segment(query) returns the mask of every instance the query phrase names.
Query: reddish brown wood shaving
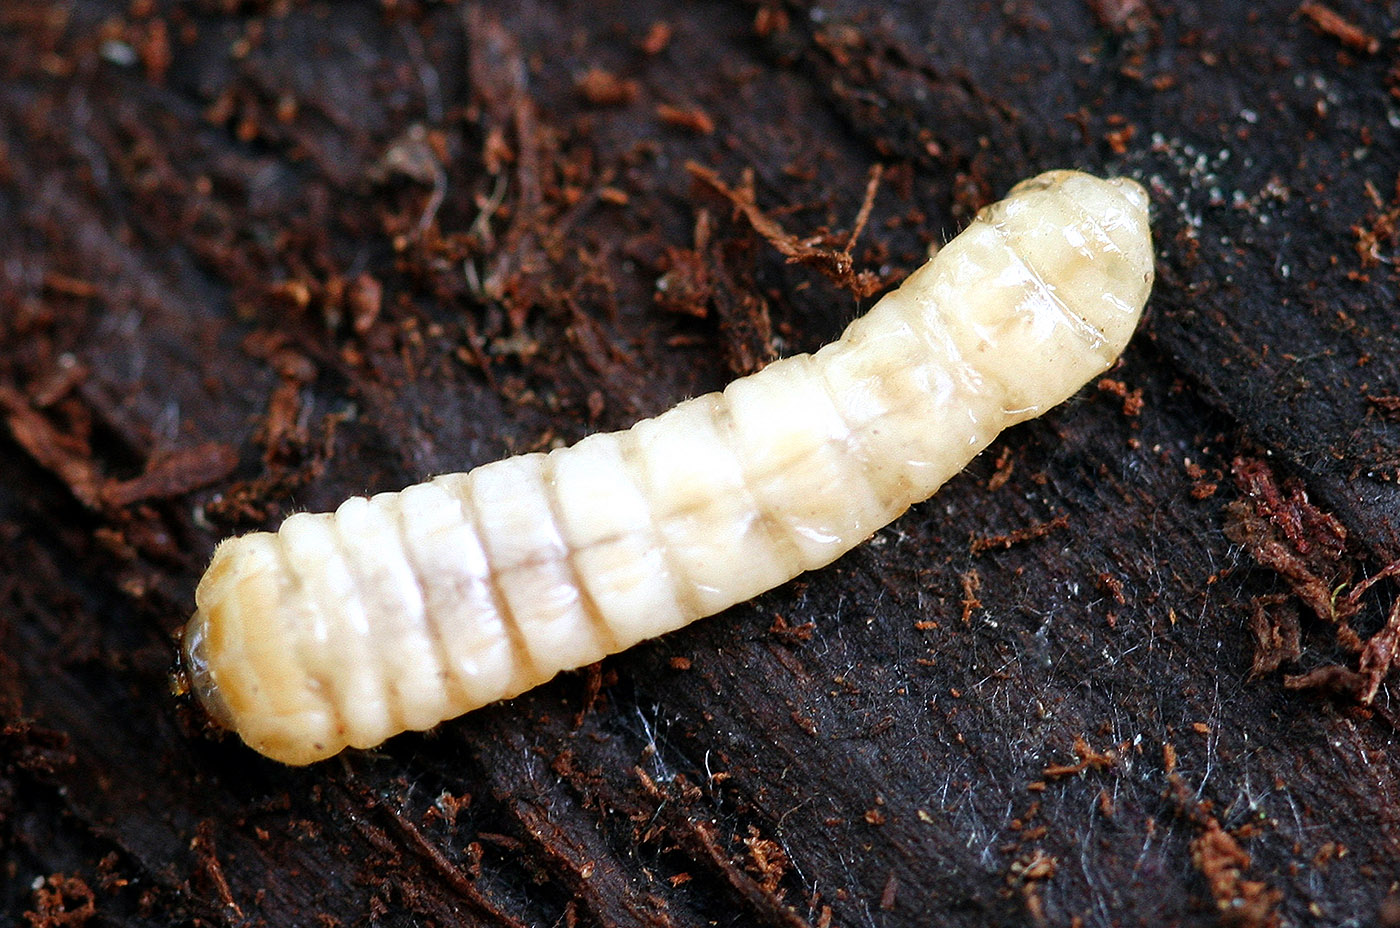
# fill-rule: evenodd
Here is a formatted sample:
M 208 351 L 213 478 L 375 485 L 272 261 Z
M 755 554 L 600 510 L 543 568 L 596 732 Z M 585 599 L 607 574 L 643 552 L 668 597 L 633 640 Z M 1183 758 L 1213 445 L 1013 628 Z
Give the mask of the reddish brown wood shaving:
M 815 623 L 809 622 L 796 626 L 790 625 L 782 615 L 775 612 L 773 622 L 768 630 L 770 634 L 791 644 L 799 644 L 811 640 L 815 631 Z
M 759 37 L 766 38 L 784 32 L 789 28 L 790 22 L 787 12 L 779 6 L 770 4 L 763 4 L 756 12 L 754 22 L 754 31 Z
M 1362 679 L 1357 700 L 1363 705 L 1370 705 L 1386 675 L 1395 664 L 1397 653 L 1400 649 L 1400 601 L 1391 609 L 1384 627 L 1367 640 L 1359 660 L 1359 671 Z
M 1125 416 L 1136 417 L 1140 415 L 1144 405 L 1143 392 L 1141 388 L 1130 390 L 1125 382 L 1104 376 L 1096 385 L 1099 390 L 1117 396 L 1123 400 L 1123 412 Z
M 510 928 L 525 928 L 524 924 L 493 904 L 476 884 L 476 874 L 465 871 L 451 860 L 393 805 L 381 805 L 365 790 L 360 795 L 368 808 L 381 809 L 391 825 L 404 840 L 403 845 L 422 859 L 426 865 L 425 869 L 433 873 L 464 900 L 469 911 L 474 911 L 488 922 Z M 505 836 L 480 833 L 477 838 L 490 840 L 503 846 L 519 848 L 519 842 Z M 360 822 L 361 829 L 372 829 L 368 822 Z M 377 828 L 378 836 L 385 837 Z
M 880 172 L 874 169 L 868 182 L 866 197 L 857 220 L 856 231 L 842 250 L 834 250 L 817 244 L 823 239 L 800 239 L 786 232 L 780 224 L 765 213 L 756 204 L 752 172 L 746 172 L 738 187 L 731 187 L 722 181 L 714 171 L 691 161 L 686 168 L 694 178 L 710 187 L 731 202 L 757 232 L 790 262 L 811 266 L 837 284 L 861 298 L 868 297 L 880 288 L 881 282 L 877 276 L 867 271 L 854 272 L 850 248 L 868 218 L 871 201 L 878 186 Z
M 381 283 L 368 273 L 362 273 L 349 283 L 346 300 L 350 312 L 352 329 L 358 334 L 365 335 L 379 317 L 382 308 L 383 288 Z
M 1383 253 L 1394 247 L 1400 237 L 1400 179 L 1397 179 L 1395 191 L 1389 203 L 1383 198 L 1373 182 L 1368 179 L 1363 186 L 1373 207 L 1363 221 L 1352 226 L 1351 230 L 1356 237 L 1355 249 L 1364 269 L 1369 269 L 1394 262 L 1394 255 Z M 1396 94 L 1396 88 L 1392 86 L 1392 95 Z M 1400 75 L 1400 70 L 1391 72 Z
M 111 508 L 121 508 L 142 500 L 161 499 L 179 496 L 198 488 L 221 482 L 233 472 L 238 463 L 238 454 L 232 446 L 219 442 L 207 442 L 197 446 L 155 455 L 148 461 L 142 474 L 129 480 L 105 482 L 101 490 L 101 501 Z
M 199 862 L 200 872 L 214 884 L 217 895 L 230 912 L 240 920 L 244 919 L 244 914 L 234 898 L 218 858 L 215 847 L 213 823 L 207 819 L 201 821 L 196 828 L 196 835 L 191 841 L 191 849 Z
M 711 135 L 715 129 L 714 120 L 702 109 L 698 107 L 680 107 L 664 103 L 657 106 L 656 111 L 657 116 L 663 123 L 690 131 L 700 135 Z
M 1192 860 L 1207 882 L 1223 924 L 1240 928 L 1273 928 L 1281 923 L 1276 907 L 1282 897 L 1282 892 L 1263 882 L 1245 879 L 1243 874 L 1251 865 L 1250 857 L 1230 834 L 1223 830 L 1213 817 L 1206 820 L 1204 833 L 1191 842 Z
M 748 836 L 743 839 L 743 843 L 749 854 L 750 862 L 745 868 L 758 879 L 763 890 L 781 899 L 782 894 L 779 888 L 782 879 L 788 868 L 788 859 L 780 844 L 770 839 L 763 838 L 756 827 L 749 825 Z
M 882 893 L 879 906 L 882 911 L 891 911 L 895 908 L 899 882 L 897 876 L 891 872 L 888 876 Z
M 666 270 L 657 281 L 654 297 L 655 302 L 666 310 L 703 319 L 709 314 L 713 288 L 705 261 L 697 250 L 672 246 L 667 246 L 663 260 Z
M 1301 632 L 1297 609 L 1282 596 L 1268 596 L 1251 599 L 1250 627 L 1256 642 L 1251 675 L 1260 676 L 1274 672 L 1284 663 L 1296 660 L 1301 656 Z
M 1058 868 L 1058 860 L 1039 849 L 1034 849 L 1021 859 L 1013 862 L 1009 870 L 1008 881 L 1011 885 L 1019 887 L 1025 907 L 1034 924 L 1041 925 L 1047 923 L 1043 896 L 1040 884 L 1053 878 Z
M 1025 527 L 1003 535 L 984 537 L 974 537 L 970 543 L 970 552 L 975 556 L 990 550 L 999 549 L 1008 549 L 1016 544 L 1041 538 L 1058 529 L 1065 528 L 1068 524 L 1068 515 L 1062 514 L 1050 520 Z
M 1347 609 L 1345 601 L 1334 598 L 1333 591 L 1349 581 L 1353 570 L 1345 557 L 1347 534 L 1339 521 L 1311 504 L 1301 484 L 1292 480 L 1280 485 L 1269 467 L 1261 461 L 1237 458 L 1232 465 L 1235 481 L 1247 497 L 1228 506 L 1225 533 L 1231 541 L 1244 545 L 1258 562 L 1279 572 L 1287 581 L 1293 593 L 1320 618 L 1330 622 L 1345 619 L 1356 610 L 1340 615 L 1339 611 Z
M 1014 472 L 1014 462 L 1011 458 L 1011 450 L 1009 446 L 1003 448 L 996 460 L 994 474 L 988 479 L 987 486 L 988 491 L 996 491 L 1006 484 Z
M 1385 626 L 1364 642 L 1348 621 L 1362 610 L 1362 597 L 1374 584 L 1400 573 L 1400 561 L 1393 562 L 1367 578 L 1354 584 L 1355 564 L 1347 551 L 1346 532 L 1335 518 L 1312 505 L 1296 480 L 1280 485 L 1264 462 L 1237 459 L 1233 466 L 1237 483 L 1248 497 L 1229 505 L 1225 532 L 1231 540 L 1244 545 L 1261 565 L 1274 569 L 1286 580 L 1294 597 L 1306 604 L 1319 618 L 1335 624 L 1338 644 L 1360 654 L 1357 671 L 1331 664 L 1284 678 L 1289 689 L 1317 688 L 1350 695 L 1363 705 L 1369 705 L 1400 654 L 1400 602 L 1392 608 Z M 1300 655 L 1296 617 L 1280 611 L 1272 619 L 1265 607 L 1287 605 L 1281 598 L 1254 599 L 1251 626 L 1256 638 L 1254 673 L 1269 672 Z
M 976 595 L 981 586 L 980 574 L 973 568 L 960 576 L 963 595 L 961 603 L 962 607 L 961 619 L 964 625 L 970 624 L 971 615 L 974 610 L 981 607 L 982 603 Z
M 666 49 L 672 39 L 673 29 L 666 21 L 656 21 L 651 24 L 645 37 L 642 42 L 640 47 L 645 54 L 652 56 L 659 54 Z
M 45 273 L 43 283 L 45 290 L 58 294 L 86 299 L 97 296 L 100 292 L 98 286 L 88 281 L 50 271 Z
M 634 80 L 622 79 L 602 68 L 590 68 L 577 82 L 577 87 L 584 99 L 596 106 L 624 106 L 636 101 L 640 93 L 640 85 Z
M 34 890 L 34 910 L 24 912 L 24 919 L 34 928 L 77 928 L 88 923 L 97 914 L 95 893 L 81 877 L 62 874 L 52 874 Z
M 1309 0 L 1300 6 L 1298 12 L 1310 22 L 1320 33 L 1334 37 L 1348 48 L 1369 54 L 1376 54 L 1380 48 L 1379 39 L 1352 23 L 1324 4 L 1315 0 Z
M 1113 752 L 1097 752 L 1090 747 L 1083 736 L 1076 736 L 1073 749 L 1079 759 L 1076 763 L 1068 765 L 1051 764 L 1043 769 L 1042 776 L 1048 779 L 1076 775 L 1088 769 L 1107 769 L 1117 761 Z
M 1117 33 L 1125 33 L 1137 31 L 1153 22 L 1152 12 L 1146 0 L 1088 0 L 1089 6 L 1100 25 Z
M 688 814 L 689 797 L 679 797 L 669 788 L 665 791 L 640 768 L 633 769 L 644 791 L 657 805 L 655 817 L 658 827 L 664 828 L 666 835 L 683 851 L 710 864 L 722 877 L 731 889 L 753 906 L 766 923 L 777 928 L 809 928 L 808 923 L 783 902 L 776 892 L 767 890 L 749 874 L 737 867 L 719 843 L 713 826 Z M 764 860 L 767 867 L 788 866 L 785 855 L 780 865 L 776 858 L 770 858 L 765 844 Z M 720 780 L 718 773 L 712 780 Z
M 90 457 L 90 451 L 85 443 L 60 431 L 42 414 L 34 409 L 24 395 L 10 387 L 0 385 L 0 409 L 14 439 L 39 465 L 59 478 L 79 501 L 90 508 L 99 508 L 101 504 L 102 477 Z
M 1368 395 L 1366 397 L 1368 403 L 1382 414 L 1384 418 L 1393 421 L 1400 421 L 1400 396 L 1392 395 Z
M 852 254 L 855 246 L 868 222 L 883 173 L 882 165 L 877 164 L 872 166 L 869 172 L 861 206 L 859 210 L 850 235 L 842 251 L 849 258 Z

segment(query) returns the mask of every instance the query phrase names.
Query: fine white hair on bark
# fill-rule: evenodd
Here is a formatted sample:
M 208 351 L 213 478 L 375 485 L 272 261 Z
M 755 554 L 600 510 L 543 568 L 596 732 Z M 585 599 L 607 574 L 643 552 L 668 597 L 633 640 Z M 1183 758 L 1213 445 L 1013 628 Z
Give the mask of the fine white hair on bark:
M 257 532 L 221 542 L 196 592 L 197 608 L 184 633 L 184 667 L 208 713 L 259 751 L 287 764 L 308 764 L 349 747 L 370 747 L 403 730 L 421 730 L 738 603 L 839 557 L 957 473 L 1003 429 L 1057 405 L 1113 363 L 1135 328 L 1154 276 L 1146 194 L 1136 182 L 1055 170 L 1018 185 L 834 341 L 812 355 L 793 356 L 621 432 L 592 435 L 564 449 L 513 457 L 390 493 L 348 500 L 332 514 L 293 514 L 276 533 Z

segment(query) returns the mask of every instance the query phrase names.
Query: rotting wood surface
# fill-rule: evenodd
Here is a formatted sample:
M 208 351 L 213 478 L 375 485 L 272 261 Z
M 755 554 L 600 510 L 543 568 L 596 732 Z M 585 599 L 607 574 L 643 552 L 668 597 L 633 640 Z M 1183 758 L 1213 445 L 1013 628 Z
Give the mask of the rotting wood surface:
M 1400 257 L 1400 3 L 1049 1 L 1038 3 L 350 3 L 80 1 L 0 5 L 0 420 L 0 925 L 577 925 L 1396 924 L 1400 847 L 1393 678 L 1364 707 L 1346 675 L 1383 652 L 1395 580 L 1334 598 L 1400 554 L 1400 335 L 1395 261 Z M 951 485 L 839 562 L 714 618 L 423 734 L 296 771 L 260 759 L 166 693 L 171 642 L 216 539 L 306 509 L 630 423 L 786 353 L 816 348 L 936 243 L 1020 178 L 1052 166 L 1129 173 L 1155 197 L 1160 279 L 1143 328 L 1119 367 L 1064 408 L 1008 434 Z M 874 204 L 858 242 L 848 247 L 873 177 Z

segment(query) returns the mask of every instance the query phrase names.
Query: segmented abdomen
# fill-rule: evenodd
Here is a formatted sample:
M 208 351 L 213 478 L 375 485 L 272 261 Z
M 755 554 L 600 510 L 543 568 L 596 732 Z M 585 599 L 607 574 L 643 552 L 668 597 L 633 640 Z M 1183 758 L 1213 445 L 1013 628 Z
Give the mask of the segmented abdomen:
M 309 763 L 350 746 L 367 747 L 403 730 L 424 728 L 735 604 L 836 558 L 941 485 L 1007 426 L 1051 407 L 1112 363 L 1130 334 L 1149 290 L 1152 270 L 1144 193 L 1130 181 L 1102 181 L 1072 172 L 1054 172 L 1020 185 L 835 341 L 815 354 L 792 357 L 622 432 L 590 436 L 570 448 L 512 458 L 389 493 L 346 501 L 334 514 L 295 514 L 275 533 L 255 533 L 223 542 L 197 592 L 198 609 L 186 633 L 186 662 L 205 706 L 257 750 L 288 763 Z

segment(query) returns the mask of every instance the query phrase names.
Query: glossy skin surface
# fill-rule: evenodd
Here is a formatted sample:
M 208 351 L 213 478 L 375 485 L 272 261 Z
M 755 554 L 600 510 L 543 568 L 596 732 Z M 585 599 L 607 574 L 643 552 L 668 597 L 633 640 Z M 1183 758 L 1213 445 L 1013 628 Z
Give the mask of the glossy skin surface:
M 185 666 L 206 709 L 255 749 L 286 764 L 305 764 L 412 729 L 423 729 L 750 598 L 842 555 L 956 474 L 1003 429 L 1052 408 L 1111 365 L 1133 332 L 1152 284 L 1153 267 L 1146 194 L 1135 182 L 1058 170 L 1021 183 L 833 342 L 812 355 L 793 356 L 621 432 L 593 435 L 566 449 L 511 458 L 390 493 L 348 500 L 333 514 L 296 514 L 275 533 L 252 533 L 222 542 L 196 592 L 197 609 L 185 634 Z

